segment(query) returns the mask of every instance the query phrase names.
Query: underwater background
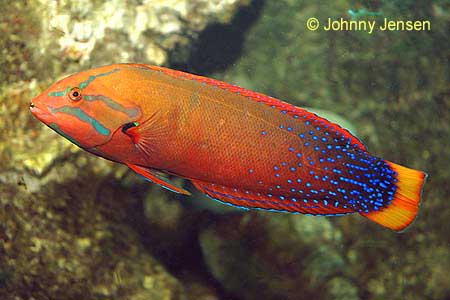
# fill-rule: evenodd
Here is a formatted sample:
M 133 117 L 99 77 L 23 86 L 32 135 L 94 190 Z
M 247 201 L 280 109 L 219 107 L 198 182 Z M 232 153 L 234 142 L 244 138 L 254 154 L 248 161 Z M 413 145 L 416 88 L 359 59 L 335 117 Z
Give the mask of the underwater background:
M 0 299 L 133 299 L 196 299 L 200 300 L 301 299 L 371 300 L 382 299 L 450 299 L 450 1 L 407 1 L 193 0 L 142 1 L 136 0 L 84 0 L 78 1 L 20 0 L 15 2 L 0 1 Z M 84 152 L 34 119 L 27 109 L 31 98 L 65 75 L 101 65 L 121 62 L 134 62 L 161 65 L 230 82 L 315 111 L 349 129 L 361 139 L 373 155 L 429 173 L 418 217 L 408 231 L 398 234 L 382 228 L 358 215 L 332 218 L 239 210 L 218 204 L 197 193 L 190 197 L 180 196 L 148 183 L 121 166 Z M 363 19 L 426 20 L 431 22 L 431 31 L 343 31 L 307 30 L 306 23 L 312 16 L 324 23 L 328 18 L 354 20 Z

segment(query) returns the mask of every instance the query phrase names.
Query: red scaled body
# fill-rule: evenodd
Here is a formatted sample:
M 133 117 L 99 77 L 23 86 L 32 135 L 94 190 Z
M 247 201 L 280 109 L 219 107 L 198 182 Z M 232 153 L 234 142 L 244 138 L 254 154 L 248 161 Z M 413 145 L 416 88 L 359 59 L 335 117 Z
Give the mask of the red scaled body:
M 160 171 L 189 179 L 201 191 L 218 200 L 241 207 L 256 208 L 321 215 L 336 215 L 357 212 L 387 227 L 397 230 L 405 228 L 416 216 L 424 174 L 371 156 L 361 142 L 344 129 L 304 110 L 270 97 L 211 79 L 159 67 L 131 64 L 123 64 L 102 67 L 73 75 L 58 82 L 33 100 L 31 111 L 44 123 L 89 152 L 126 165 L 150 180 L 177 192 L 188 194 L 188 192 L 158 177 L 155 171 Z

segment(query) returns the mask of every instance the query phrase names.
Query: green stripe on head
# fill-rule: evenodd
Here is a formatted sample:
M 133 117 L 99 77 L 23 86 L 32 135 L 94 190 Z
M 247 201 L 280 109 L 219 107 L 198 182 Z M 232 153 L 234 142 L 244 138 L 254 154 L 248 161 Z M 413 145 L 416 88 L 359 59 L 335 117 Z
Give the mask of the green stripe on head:
M 116 68 L 112 70 L 107 72 L 89 76 L 88 79 L 78 84 L 78 87 L 81 91 L 84 87 L 85 88 L 94 80 L 99 77 L 106 76 L 116 72 L 120 70 L 117 68 Z M 57 91 L 48 93 L 47 95 L 53 97 L 60 97 L 65 95 L 70 91 L 72 87 L 66 87 L 66 89 L 61 91 Z
M 61 91 L 52 92 L 48 93 L 48 96 L 56 97 L 60 97 L 63 96 L 68 93 L 71 89 L 70 87 L 67 87 L 65 90 Z
M 101 124 L 94 118 L 91 117 L 84 112 L 84 111 L 77 107 L 63 106 L 63 107 L 52 109 L 52 113 L 57 113 L 59 112 L 68 114 L 73 116 L 79 119 L 79 120 L 92 126 L 97 133 L 104 136 L 108 136 L 111 132 L 108 128 L 105 127 Z
M 88 86 L 89 82 L 90 83 L 98 77 L 106 76 L 116 72 L 120 70 L 116 68 L 116 69 L 111 70 L 111 71 L 95 75 L 93 75 L 89 76 L 87 80 L 80 83 L 78 86 L 79 89 L 82 89 Z
M 116 111 L 122 112 L 131 118 L 137 117 L 139 114 L 139 110 L 137 107 L 127 108 L 122 105 L 119 103 L 103 95 L 85 95 L 84 94 L 83 99 L 90 102 L 96 101 L 100 101 L 104 103 L 110 108 Z

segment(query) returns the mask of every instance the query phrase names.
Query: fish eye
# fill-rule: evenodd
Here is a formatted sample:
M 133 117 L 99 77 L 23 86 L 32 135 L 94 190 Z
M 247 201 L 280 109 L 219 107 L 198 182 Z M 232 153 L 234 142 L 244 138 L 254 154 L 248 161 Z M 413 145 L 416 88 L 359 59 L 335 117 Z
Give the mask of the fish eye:
M 75 88 L 72 88 L 68 94 L 69 98 L 73 101 L 77 101 L 81 100 L 81 90 L 77 87 L 73 87 Z

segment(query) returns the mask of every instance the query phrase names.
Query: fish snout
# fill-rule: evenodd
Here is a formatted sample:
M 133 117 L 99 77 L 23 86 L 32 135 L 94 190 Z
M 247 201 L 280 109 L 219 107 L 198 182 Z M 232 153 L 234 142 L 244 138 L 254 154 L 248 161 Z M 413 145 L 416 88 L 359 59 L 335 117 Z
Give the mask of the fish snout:
M 36 97 L 32 99 L 29 105 L 30 112 L 39 120 L 47 124 L 50 120 L 52 117 L 52 115 L 48 109 L 47 106 L 42 104 Z
M 29 108 L 32 114 L 35 115 L 43 111 L 40 104 L 36 98 L 33 98 L 30 103 L 29 106 Z

